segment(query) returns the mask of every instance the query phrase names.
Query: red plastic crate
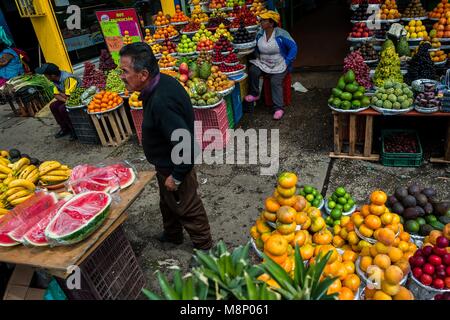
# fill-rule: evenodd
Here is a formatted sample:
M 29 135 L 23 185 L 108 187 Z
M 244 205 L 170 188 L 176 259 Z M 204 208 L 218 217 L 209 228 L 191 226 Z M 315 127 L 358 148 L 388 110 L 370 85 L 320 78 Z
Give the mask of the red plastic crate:
M 217 129 L 221 131 L 223 143 L 219 143 L 219 141 L 212 142 L 208 141 L 203 141 L 201 144 L 202 150 L 206 148 L 208 145 L 213 144 L 216 149 L 221 149 L 225 147 L 228 140 L 227 130 L 229 126 L 226 103 L 224 100 L 218 107 L 210 109 L 194 109 L 195 120 L 196 122 L 195 135 L 198 142 L 200 144 L 201 137 L 207 139 L 211 136 L 204 132 L 209 129 Z M 201 122 L 201 129 L 198 123 Z
M 292 101 L 291 86 L 291 74 L 287 73 L 283 81 L 283 94 L 284 106 L 286 106 L 290 105 Z M 267 76 L 264 76 L 263 88 L 264 92 L 264 96 L 265 104 L 268 106 L 273 106 L 273 105 L 270 80 Z
M 134 125 L 138 139 L 139 143 L 139 145 L 142 145 L 142 133 L 143 113 L 143 109 L 139 109 L 133 108 L 130 107 L 130 109 Z

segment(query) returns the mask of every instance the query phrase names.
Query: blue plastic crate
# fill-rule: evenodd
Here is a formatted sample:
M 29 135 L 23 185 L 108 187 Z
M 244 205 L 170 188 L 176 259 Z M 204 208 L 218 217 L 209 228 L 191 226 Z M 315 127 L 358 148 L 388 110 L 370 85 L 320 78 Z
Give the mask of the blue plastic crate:
M 235 85 L 235 87 L 231 94 L 230 94 L 232 102 L 233 107 L 234 121 L 234 125 L 237 126 L 243 115 L 242 100 L 241 101 L 240 87 L 239 85 Z

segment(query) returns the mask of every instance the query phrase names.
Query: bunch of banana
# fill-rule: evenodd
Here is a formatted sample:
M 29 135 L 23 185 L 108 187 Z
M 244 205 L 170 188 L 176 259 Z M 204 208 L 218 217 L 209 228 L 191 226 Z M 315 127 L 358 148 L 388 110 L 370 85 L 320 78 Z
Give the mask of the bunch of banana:
M 13 170 L 8 166 L 10 165 L 9 160 L 4 158 L 0 157 L 0 181 L 4 181 L 8 176 L 12 176 Z
M 6 209 L 6 204 L 2 201 L 0 201 L 0 219 L 5 215 L 9 213 L 9 211 L 10 210 Z
M 9 152 L 5 150 L 0 150 L 0 158 L 7 158 L 5 159 L 9 158 Z
M 18 177 L 20 176 L 21 172 L 25 170 L 30 164 L 30 159 L 23 157 L 17 161 L 12 164 L 8 165 L 11 167 L 13 176 Z
M 30 198 L 34 194 L 35 188 L 35 184 L 25 179 L 21 179 L 7 178 L 7 185 L 8 189 L 0 195 L 0 200 L 4 207 L 13 207 L 18 205 Z
M 35 184 L 39 181 L 40 173 L 38 168 L 34 165 L 30 165 L 32 164 L 28 165 L 22 170 L 21 171 L 18 177 L 20 179 L 24 179 L 29 181 Z
M 39 172 L 40 178 L 39 178 L 42 185 L 49 185 L 61 183 L 65 181 L 70 177 L 71 173 L 71 169 L 67 166 L 62 164 L 57 161 L 44 161 L 39 167 Z

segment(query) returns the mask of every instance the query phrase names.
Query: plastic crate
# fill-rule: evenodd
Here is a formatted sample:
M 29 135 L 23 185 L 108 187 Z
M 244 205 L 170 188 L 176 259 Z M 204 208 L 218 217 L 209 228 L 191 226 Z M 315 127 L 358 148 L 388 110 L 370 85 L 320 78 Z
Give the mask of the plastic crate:
M 142 297 L 142 289 L 146 284 L 145 277 L 129 242 L 124 232 L 122 227 L 118 227 L 81 265 L 81 289 L 68 290 L 64 280 L 58 279 L 58 282 L 69 299 L 80 300 L 134 300 Z
M 81 106 L 74 108 L 66 108 L 74 130 L 79 142 L 83 144 L 99 144 L 100 140 L 95 127 L 90 116 L 87 112 L 87 106 Z
M 235 89 L 233 90 L 231 94 L 233 110 L 234 122 L 235 125 L 237 125 L 241 119 L 243 115 L 243 110 L 240 86 L 235 86 Z
M 290 105 L 292 101 L 291 86 L 291 74 L 287 73 L 283 81 L 283 94 L 284 106 L 288 106 Z M 264 81 L 263 85 L 264 91 L 264 100 L 266 105 L 269 106 L 273 106 L 273 105 L 270 80 L 268 77 L 264 76 Z
M 382 130 L 381 135 L 382 145 L 380 158 L 381 162 L 384 166 L 399 167 L 419 167 L 423 162 L 423 152 L 420 141 L 419 137 L 416 131 L 412 130 L 399 130 L 394 129 L 390 130 Z M 391 153 L 385 152 L 384 143 L 385 138 L 392 134 L 398 134 L 401 133 L 406 133 L 413 134 L 416 138 L 418 146 L 419 152 L 417 153 Z
M 131 108 L 130 106 L 130 110 L 133 122 L 136 132 L 137 138 L 138 136 L 139 145 L 142 145 L 142 133 L 143 113 L 143 108 L 139 109 Z
M 224 98 L 226 103 L 227 109 L 227 114 L 229 125 L 230 128 L 233 129 L 235 125 L 234 122 L 233 105 L 231 95 L 228 95 Z
M 227 105 L 224 100 L 218 107 L 210 109 L 194 109 L 195 121 L 195 135 L 198 142 L 202 149 L 203 150 L 208 146 L 212 144 L 216 150 L 220 150 L 226 147 L 228 140 L 227 130 L 229 129 L 229 126 L 227 110 Z M 216 129 L 221 131 L 222 141 L 210 141 L 211 133 L 205 132 L 210 129 Z

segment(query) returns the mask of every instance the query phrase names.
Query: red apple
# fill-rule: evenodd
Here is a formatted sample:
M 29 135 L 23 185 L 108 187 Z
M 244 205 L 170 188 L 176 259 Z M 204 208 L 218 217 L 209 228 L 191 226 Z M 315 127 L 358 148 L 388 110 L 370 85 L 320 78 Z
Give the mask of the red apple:
M 435 266 L 438 266 L 442 264 L 442 259 L 438 256 L 433 254 L 428 257 L 428 262 Z
M 184 63 L 184 62 L 180 64 L 179 69 L 180 74 L 184 75 L 188 75 L 189 71 L 189 67 L 188 67 L 187 63 Z
M 416 279 L 420 279 L 421 275 L 422 277 L 423 272 L 421 268 L 417 267 L 415 267 L 412 271 L 414 276 Z
M 445 285 L 444 280 L 440 279 L 441 278 L 437 278 L 433 280 L 433 285 L 431 285 L 435 288 L 439 289 L 443 289 Z
M 179 78 L 181 82 L 185 82 L 184 83 L 188 81 L 189 78 L 188 77 L 186 74 L 181 74 Z
M 431 284 L 433 280 L 431 276 L 427 274 L 423 274 L 420 278 L 420 282 L 425 285 L 427 286 L 431 285 Z
M 434 266 L 432 264 L 428 263 L 426 263 L 423 267 L 422 269 L 424 273 L 425 273 L 429 275 L 433 275 L 435 270 Z
M 368 32 L 363 32 L 362 37 L 366 38 L 369 37 L 369 36 Z

